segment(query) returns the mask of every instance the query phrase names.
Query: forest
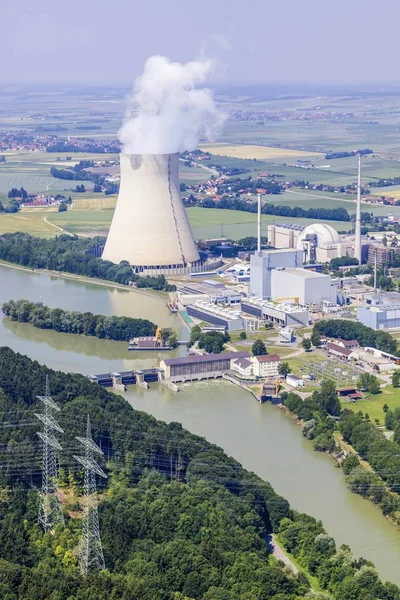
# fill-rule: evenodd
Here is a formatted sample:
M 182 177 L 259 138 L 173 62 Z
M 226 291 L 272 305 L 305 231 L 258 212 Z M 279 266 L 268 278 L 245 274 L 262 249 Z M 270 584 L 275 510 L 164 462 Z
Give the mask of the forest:
M 58 332 L 80 334 L 105 339 L 124 341 L 128 341 L 134 337 L 145 336 L 155 336 L 157 325 L 146 319 L 113 316 L 95 315 L 90 312 L 67 311 L 59 308 L 51 309 L 40 302 L 35 303 L 22 299 L 17 301 L 11 300 L 2 304 L 2 312 L 14 321 L 29 323 L 35 327 L 43 329 L 53 329 Z
M 397 353 L 397 342 L 395 338 L 385 331 L 377 331 L 358 322 L 340 319 L 327 319 L 314 324 L 313 332 L 317 332 L 322 335 L 332 338 L 337 338 L 347 340 L 357 340 L 361 346 L 372 347 L 396 355 Z
M 0 478 L 0 597 L 5 600 L 293 600 L 301 599 L 362 600 L 400 600 L 400 590 L 393 584 L 381 582 L 372 565 L 363 559 L 355 559 L 347 546 L 337 549 L 333 539 L 326 534 L 321 523 L 309 516 L 292 510 L 286 500 L 275 493 L 270 484 L 244 469 L 218 447 L 186 431 L 177 423 L 166 424 L 130 407 L 123 399 L 92 383 L 82 376 L 53 371 L 7 348 L 0 348 L 0 409 L 3 416 L 0 439 L 3 456 Z M 103 467 L 109 476 L 100 491 L 100 527 L 107 569 L 83 578 L 76 567 L 76 549 L 80 535 L 82 511 L 81 489 L 82 474 L 72 455 L 78 451 L 75 436 L 84 432 L 87 412 L 92 416 L 93 437 L 104 453 Z M 37 524 L 38 490 L 41 479 L 40 465 L 41 445 L 34 416 L 40 405 L 35 396 L 43 393 L 46 374 L 49 378 L 51 394 L 62 410 L 56 417 L 66 433 L 59 435 L 61 445 L 59 482 L 66 522 L 65 530 L 60 525 L 54 534 L 43 534 Z M 300 566 L 315 577 L 324 593 L 312 594 L 306 574 L 293 575 L 268 552 L 264 536 L 273 531 Z
M 164 276 L 140 276 L 135 274 L 127 261 L 123 261 L 118 265 L 94 256 L 105 243 L 105 238 L 100 237 L 88 238 L 79 238 L 78 236 L 62 235 L 49 239 L 43 239 L 20 232 L 12 234 L 4 234 L 0 236 L 0 259 L 34 269 L 46 269 L 75 274 L 110 281 L 128 286 L 131 281 L 139 288 L 150 288 L 162 291 L 174 291 L 176 286 L 168 284 Z

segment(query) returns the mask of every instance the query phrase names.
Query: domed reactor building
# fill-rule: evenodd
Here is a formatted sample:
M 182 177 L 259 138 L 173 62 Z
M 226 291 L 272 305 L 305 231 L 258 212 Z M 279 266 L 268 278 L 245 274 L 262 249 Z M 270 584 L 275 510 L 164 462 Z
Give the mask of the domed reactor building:
M 209 270 L 218 266 L 215 262 L 211 264 L 201 261 L 180 195 L 179 176 L 179 153 L 171 154 L 120 154 L 121 179 L 118 200 L 103 253 L 102 258 L 117 264 L 123 261 L 129 261 L 135 273 L 146 275 L 158 275 L 185 274 L 195 271 Z

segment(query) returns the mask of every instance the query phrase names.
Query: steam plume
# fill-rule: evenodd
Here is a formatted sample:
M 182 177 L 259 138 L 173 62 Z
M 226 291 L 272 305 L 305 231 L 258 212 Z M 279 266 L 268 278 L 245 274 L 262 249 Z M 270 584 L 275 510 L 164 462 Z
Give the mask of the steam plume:
M 209 60 L 188 62 L 184 64 L 171 62 L 164 56 L 153 56 L 146 61 L 143 74 L 136 79 L 125 121 L 119 132 L 119 138 L 123 145 L 123 152 L 131 154 L 162 154 L 195 149 L 201 137 L 213 142 L 226 116 L 216 107 L 211 90 L 197 86 L 203 84 L 214 68 L 214 62 Z

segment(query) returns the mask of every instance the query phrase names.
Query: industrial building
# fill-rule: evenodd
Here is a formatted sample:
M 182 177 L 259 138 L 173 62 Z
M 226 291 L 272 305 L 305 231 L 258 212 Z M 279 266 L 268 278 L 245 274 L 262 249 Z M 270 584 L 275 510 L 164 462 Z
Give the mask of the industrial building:
M 305 226 L 292 224 L 268 224 L 267 231 L 268 243 L 274 248 L 282 249 L 285 248 L 297 249 L 297 240 L 300 234 L 303 230 Z
M 243 295 L 238 291 L 231 287 L 229 288 L 222 283 L 216 281 L 206 280 L 202 282 L 194 282 L 190 281 L 186 283 L 183 288 L 183 292 L 180 293 L 180 300 L 184 306 L 191 304 L 199 300 L 216 304 L 226 304 L 231 305 L 240 304 Z
M 300 225 L 290 224 L 272 224 L 268 225 L 268 240 L 271 246 L 278 249 L 289 248 L 302 250 L 303 254 L 303 262 L 306 263 L 318 261 L 323 263 L 328 262 L 332 259 L 345 256 L 354 256 L 354 238 L 342 238 L 335 229 L 324 223 L 316 223 L 305 227 Z
M 283 249 L 277 250 L 268 250 L 253 254 L 250 263 L 250 294 L 260 298 L 266 299 L 271 297 L 271 273 L 274 269 L 281 268 L 295 268 L 302 267 L 303 263 L 302 256 L 302 250 Z
M 225 327 L 229 331 L 238 331 L 244 329 L 244 322 L 239 312 L 220 307 L 214 304 L 200 301 L 186 307 L 186 311 L 188 315 L 211 324 Z
M 225 371 L 232 370 L 232 363 L 241 358 L 249 359 L 249 353 L 245 351 L 238 352 L 224 353 L 216 355 L 193 355 L 185 357 L 167 359 L 163 359 L 160 363 L 160 369 L 163 371 L 165 379 L 175 382 L 181 382 L 221 377 Z
M 357 320 L 361 323 L 375 330 L 394 328 L 400 327 L 400 302 L 386 302 L 381 304 L 367 306 L 357 307 Z
M 316 305 L 321 306 L 323 302 L 337 303 L 337 295 L 338 283 L 328 275 L 300 268 L 288 268 L 284 269 L 276 269 L 271 272 L 271 296 L 272 300 L 283 298 L 296 297 L 301 305 Z
M 325 263 L 335 258 L 346 256 L 354 256 L 354 240 L 342 240 L 337 231 L 332 227 L 324 223 L 315 223 L 304 228 L 297 238 L 297 243 L 296 248 L 303 251 L 303 262 L 308 263 L 314 261 Z
M 120 155 L 121 182 L 117 203 L 102 258 L 118 264 L 122 261 L 128 261 L 135 273 L 147 275 L 172 274 L 185 274 L 194 271 L 212 270 L 221 264 L 220 260 L 212 264 L 201 262 L 180 194 L 179 179 L 179 153 L 167 154 Z
M 275 323 L 284 327 L 296 327 L 308 325 L 310 321 L 308 307 L 294 304 L 274 302 L 252 297 L 241 302 L 241 309 L 244 313 L 252 315 L 263 321 Z

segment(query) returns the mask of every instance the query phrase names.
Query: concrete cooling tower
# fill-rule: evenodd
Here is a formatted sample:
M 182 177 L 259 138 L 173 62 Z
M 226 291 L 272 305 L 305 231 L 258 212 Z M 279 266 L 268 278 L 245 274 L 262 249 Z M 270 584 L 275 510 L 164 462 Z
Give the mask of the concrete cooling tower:
M 180 194 L 179 181 L 178 153 L 173 154 L 141 155 L 121 154 L 120 160 L 121 176 L 120 190 L 115 211 L 102 258 L 117 263 L 127 260 L 136 272 L 145 274 L 176 273 L 190 272 L 193 264 L 200 260 L 199 254 L 190 227 Z

